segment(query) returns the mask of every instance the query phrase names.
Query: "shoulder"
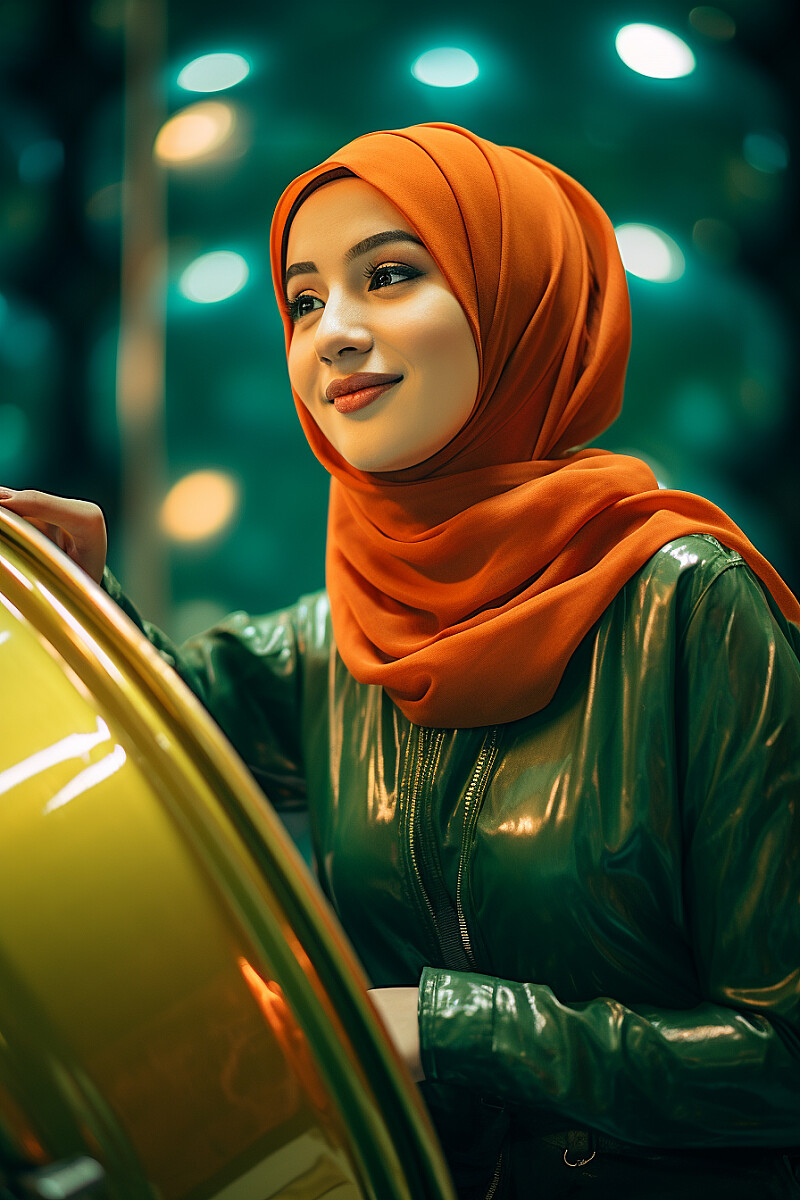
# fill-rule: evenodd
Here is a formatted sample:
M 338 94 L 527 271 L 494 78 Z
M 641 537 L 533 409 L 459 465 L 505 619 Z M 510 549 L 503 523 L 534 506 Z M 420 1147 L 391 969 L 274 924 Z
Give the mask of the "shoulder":
M 681 586 L 694 592 L 701 591 L 724 572 L 745 567 L 746 563 L 739 552 L 725 547 L 712 535 L 694 533 L 671 541 L 659 549 L 643 566 L 634 578 L 653 584 L 661 583 L 665 586 Z
M 627 603 L 641 610 L 657 607 L 672 610 L 678 627 L 686 628 L 712 588 L 717 595 L 724 590 L 728 596 L 739 591 L 748 592 L 754 588 L 760 592 L 760 585 L 739 552 L 724 546 L 715 537 L 705 534 L 691 534 L 671 541 L 659 549 L 631 578 L 624 589 Z
M 600 629 L 615 630 L 628 641 L 638 644 L 642 653 L 652 652 L 656 646 L 683 645 L 687 637 L 710 644 L 733 631 L 740 643 L 781 641 L 787 643 L 796 657 L 800 657 L 800 630 L 785 619 L 771 595 L 738 551 L 726 547 L 710 534 L 691 534 L 671 541 L 660 548 L 634 573 L 614 599 L 601 620 Z
M 728 648 L 762 646 L 783 648 L 794 665 L 800 656 L 800 630 L 784 617 L 773 597 L 739 552 L 726 547 L 711 535 L 695 534 L 665 544 L 626 585 L 636 593 L 636 602 L 645 609 L 663 605 L 672 609 L 677 635 L 682 642 L 687 638 L 706 646 L 706 650 L 715 652 L 723 641 Z

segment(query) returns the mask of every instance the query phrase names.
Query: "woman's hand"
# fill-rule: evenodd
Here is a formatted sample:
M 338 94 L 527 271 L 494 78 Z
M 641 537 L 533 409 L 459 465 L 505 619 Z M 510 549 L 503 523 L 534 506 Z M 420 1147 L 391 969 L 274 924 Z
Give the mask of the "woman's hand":
M 414 1082 L 421 1082 L 425 1078 L 421 1062 L 418 1016 L 418 987 L 392 987 L 386 988 L 369 989 L 368 994 L 390 1036 L 392 1041 L 409 1070 Z
M 18 514 L 41 531 L 97 582 L 102 579 L 107 549 L 106 525 L 101 509 L 95 504 L 84 500 L 64 498 L 33 490 L 14 490 L 0 487 L 0 505 Z

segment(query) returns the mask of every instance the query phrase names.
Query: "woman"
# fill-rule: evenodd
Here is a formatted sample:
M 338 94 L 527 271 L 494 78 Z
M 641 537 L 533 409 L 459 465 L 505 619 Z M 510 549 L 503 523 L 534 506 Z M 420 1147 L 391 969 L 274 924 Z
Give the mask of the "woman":
M 478 1197 L 798 1195 L 787 1148 L 800 1145 L 800 858 L 798 838 L 800 779 L 800 606 L 774 571 L 721 511 L 697 497 L 661 490 L 638 460 L 574 447 L 603 431 L 620 409 L 629 337 L 629 302 L 612 228 L 596 202 L 567 176 L 523 151 L 499 147 L 453 126 L 431 125 L 362 137 L 292 183 L 278 202 L 271 237 L 274 281 L 284 313 L 290 379 L 300 418 L 313 451 L 331 473 L 326 592 L 258 621 L 240 613 L 179 649 L 149 625 L 143 629 L 201 697 L 277 804 L 308 800 L 318 876 L 375 985 L 373 998 L 426 1096 L 461 1196 Z M 4 502 L 48 528 L 99 576 L 105 549 L 97 509 L 21 492 Z M 104 586 L 138 619 L 108 572 Z

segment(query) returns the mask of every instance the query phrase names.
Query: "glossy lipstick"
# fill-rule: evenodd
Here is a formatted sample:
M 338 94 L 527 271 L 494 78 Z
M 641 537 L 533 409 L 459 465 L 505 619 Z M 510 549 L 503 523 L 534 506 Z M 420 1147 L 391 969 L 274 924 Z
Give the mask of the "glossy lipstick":
M 357 373 L 343 379 L 331 381 L 326 391 L 326 399 L 333 403 L 337 411 L 344 414 L 353 413 L 369 405 L 387 390 L 402 380 L 402 376 L 371 373 Z

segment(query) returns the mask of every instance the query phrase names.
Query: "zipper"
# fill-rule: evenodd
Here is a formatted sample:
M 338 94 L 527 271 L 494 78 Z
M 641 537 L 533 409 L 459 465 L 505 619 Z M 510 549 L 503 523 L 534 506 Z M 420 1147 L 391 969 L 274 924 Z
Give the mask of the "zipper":
M 479 792 L 478 787 L 482 773 L 484 777 L 484 787 L 497 753 L 498 743 L 498 728 L 495 726 L 490 729 L 484 740 L 465 798 L 465 812 L 456 888 L 456 912 L 460 934 L 464 950 L 472 970 L 477 969 L 462 904 L 462 891 L 465 874 L 464 869 L 469 845 L 480 808 L 480 804 L 474 802 L 482 795 L 483 787 Z
M 425 762 L 424 750 L 425 746 L 424 728 L 411 726 L 417 731 L 416 759 L 412 785 L 409 797 L 407 826 L 408 834 L 406 845 L 410 866 L 418 888 L 418 896 L 421 896 L 428 914 L 436 943 L 438 943 L 435 912 L 427 891 L 424 886 L 416 852 L 415 839 L 416 812 Z M 436 751 L 436 761 L 438 762 L 445 733 L 438 729 L 434 734 L 438 744 Z
M 434 915 L 435 930 L 441 954 L 442 965 L 454 970 L 470 970 L 470 965 L 464 949 L 454 903 L 445 883 L 438 854 L 434 817 L 431 806 L 422 804 L 412 834 L 419 839 L 419 864 L 422 870 L 430 904 Z M 437 731 L 428 759 L 421 776 L 420 796 L 424 795 L 426 786 L 430 788 L 437 773 L 445 738 L 444 731 Z
M 502 1172 L 504 1156 L 504 1149 L 501 1149 L 495 1168 L 494 1174 L 484 1200 L 493 1200 L 497 1191 L 499 1185 Z
M 465 797 L 465 807 L 456 888 L 455 909 L 445 886 L 434 849 L 432 827 L 424 831 L 430 844 L 422 837 L 417 848 L 418 828 L 421 823 L 418 813 L 419 801 L 426 785 L 436 773 L 445 737 L 445 730 L 412 726 L 415 736 L 410 737 L 406 750 L 406 763 L 413 761 L 412 778 L 407 809 L 407 836 L 404 844 L 410 871 L 416 883 L 417 902 L 422 901 L 422 912 L 427 914 L 437 949 L 440 953 L 443 965 L 456 969 L 477 970 L 464 912 L 462 899 L 465 882 L 465 862 L 481 806 L 480 802 L 498 750 L 499 731 L 497 726 L 491 727 L 486 733 Z M 428 886 L 423 883 L 423 868 Z
M 407 859 L 417 886 L 417 898 L 421 897 L 428 915 L 434 938 L 445 965 L 455 969 L 463 969 L 462 959 L 466 956 L 467 969 L 476 970 L 476 965 L 461 901 L 466 856 L 480 809 L 480 802 L 497 753 L 499 738 L 499 727 L 492 727 L 485 736 L 465 797 L 465 811 L 457 879 L 455 912 L 446 889 L 433 846 L 432 829 L 427 830 L 432 849 L 426 850 L 424 838 L 420 844 L 420 851 L 433 892 L 433 900 L 424 885 L 415 842 L 418 823 L 417 807 L 425 783 L 435 775 L 445 738 L 445 731 L 411 726 L 417 731 L 412 782 L 407 809 Z M 495 1200 L 502 1179 L 505 1151 L 501 1149 L 485 1200 Z M 410 736 L 404 760 L 407 768 L 412 742 Z M 430 744 L 426 755 L 426 733 L 431 733 Z

